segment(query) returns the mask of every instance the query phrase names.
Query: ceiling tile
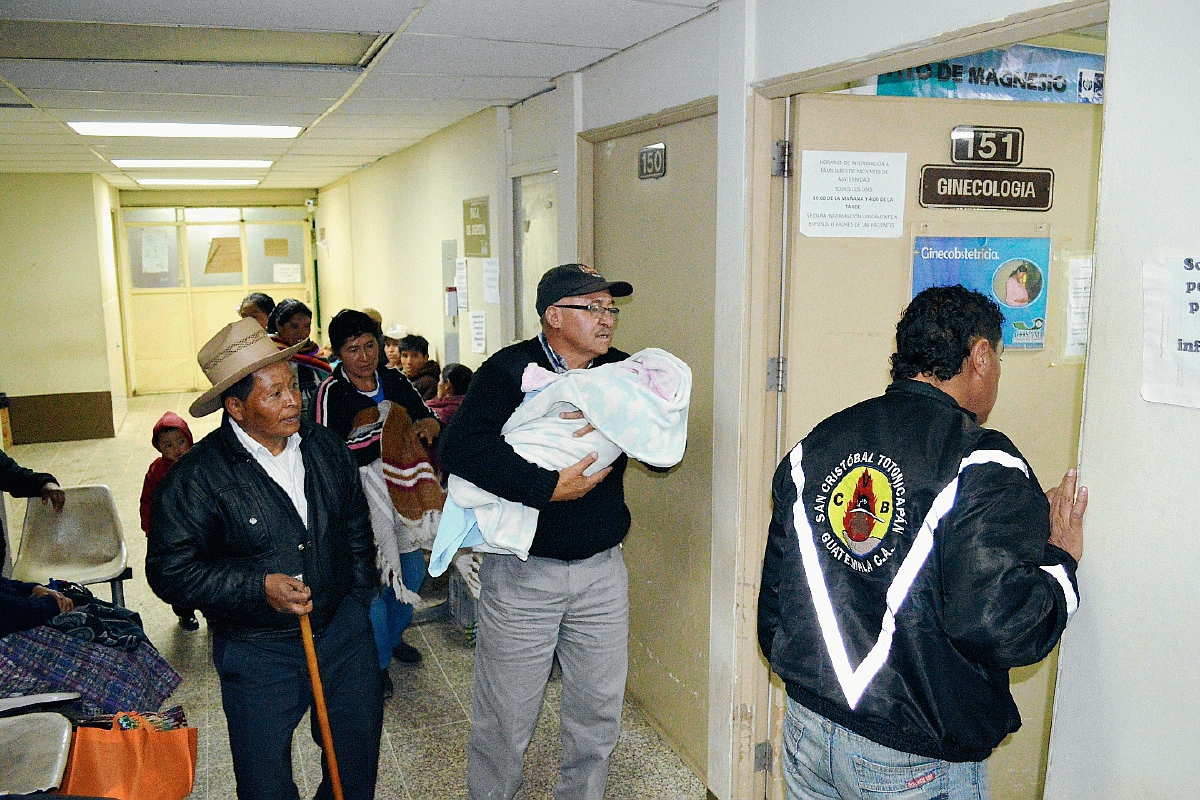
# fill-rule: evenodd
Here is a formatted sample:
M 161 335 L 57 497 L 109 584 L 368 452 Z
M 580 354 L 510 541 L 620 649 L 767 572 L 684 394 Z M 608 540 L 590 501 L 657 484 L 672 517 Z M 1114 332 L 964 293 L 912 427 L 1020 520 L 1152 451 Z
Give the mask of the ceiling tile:
M 431 0 L 406 31 L 411 32 L 524 42 L 535 42 L 621 50 L 703 13 L 703 8 L 640 2 L 633 0 L 527 0 L 515 4 L 509 0 Z
M 329 108 L 336 100 L 287 97 L 253 97 L 185 94 L 154 94 L 78 91 L 29 90 L 28 95 L 38 107 L 49 109 L 179 112 L 188 111 L 207 114 L 212 117 L 233 113 L 245 115 L 287 113 L 311 114 L 314 118 Z
M 371 76 L 365 83 L 370 83 L 369 94 L 363 94 L 362 98 L 377 97 L 449 99 L 472 100 L 512 103 L 553 87 L 547 78 L 472 77 L 451 75 L 419 75 L 383 74 Z M 359 99 L 359 89 L 351 99 Z
M 259 0 L 250 4 L 242 0 L 206 0 L 202 2 L 180 2 L 176 0 L 138 0 L 134 2 L 113 2 L 109 0 L 56 0 L 53 4 L 41 0 L 5 0 L 4 18 L 16 19 L 87 21 L 138 24 L 179 25 L 277 30 L 301 30 L 363 32 L 395 31 L 418 4 L 417 0 Z
M 452 74 L 461 75 L 552 78 L 584 67 L 616 52 L 611 49 L 420 34 L 406 33 L 380 58 L 373 68 L 369 82 L 375 75 L 394 74 Z
M 361 73 L 358 69 L 263 66 L 233 66 L 55 61 L 49 60 L 0 60 L 0 75 L 24 91 L 39 89 L 51 90 L 202 94 L 259 97 L 303 97 L 337 99 L 345 93 Z

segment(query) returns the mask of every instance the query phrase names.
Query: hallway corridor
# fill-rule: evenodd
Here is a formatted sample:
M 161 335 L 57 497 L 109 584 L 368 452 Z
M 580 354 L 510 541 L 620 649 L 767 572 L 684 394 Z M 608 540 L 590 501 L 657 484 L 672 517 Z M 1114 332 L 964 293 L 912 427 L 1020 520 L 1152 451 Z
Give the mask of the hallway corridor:
M 234 783 L 218 680 L 211 663 L 211 640 L 202 619 L 198 633 L 180 630 L 169 607 L 152 595 L 144 576 L 145 540 L 138 524 L 138 500 L 145 471 L 156 455 L 150 443 L 150 429 L 164 411 L 174 411 L 185 417 L 197 441 L 218 425 L 219 414 L 196 420 L 185 414 L 193 394 L 131 397 L 128 414 L 115 439 L 14 446 L 10 454 L 24 466 L 53 473 L 64 487 L 100 482 L 112 488 L 120 514 L 135 579 L 126 583 L 126 605 L 142 614 L 148 636 L 185 679 L 167 706 L 182 704 L 192 726 L 199 728 L 199 757 L 193 798 L 217 800 L 234 797 Z M 406 633 L 406 641 L 423 652 L 423 665 L 414 668 L 393 661 L 390 669 L 396 696 L 386 704 L 377 797 L 383 800 L 427 800 L 463 797 L 465 790 L 465 753 L 471 703 L 473 651 L 457 624 L 447 620 L 424 624 Z M 629 703 L 625 704 L 622 736 L 613 757 L 607 797 L 623 800 L 699 800 L 707 795 L 704 786 Z M 558 680 L 550 681 L 545 708 L 527 755 L 524 786 L 516 797 L 525 800 L 550 799 L 558 771 Z M 299 725 L 293 744 L 293 766 L 301 797 L 311 797 L 320 780 L 319 750 L 310 738 L 307 718 Z M 26 502 L 6 497 L 14 554 Z M 106 587 L 95 587 L 100 597 L 107 597 Z

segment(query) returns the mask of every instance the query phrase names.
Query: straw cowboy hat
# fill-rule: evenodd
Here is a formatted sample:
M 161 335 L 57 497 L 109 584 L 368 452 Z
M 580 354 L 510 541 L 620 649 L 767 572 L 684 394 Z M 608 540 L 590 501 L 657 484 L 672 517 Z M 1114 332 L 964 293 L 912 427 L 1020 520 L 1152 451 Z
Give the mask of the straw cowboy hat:
M 197 356 L 197 361 L 213 386 L 193 402 L 189 409 L 192 416 L 200 418 L 222 408 L 221 394 L 244 377 L 270 364 L 287 359 L 307 344 L 306 342 L 281 350 L 254 318 L 245 318 L 227 325 L 202 347 Z

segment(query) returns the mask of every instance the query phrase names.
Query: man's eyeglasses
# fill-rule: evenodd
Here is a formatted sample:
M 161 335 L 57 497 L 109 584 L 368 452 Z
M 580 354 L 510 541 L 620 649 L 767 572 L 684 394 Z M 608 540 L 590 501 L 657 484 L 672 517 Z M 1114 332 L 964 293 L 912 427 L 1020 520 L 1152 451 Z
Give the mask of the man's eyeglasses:
M 614 322 L 618 320 L 620 312 L 619 308 L 615 306 L 606 306 L 598 302 L 593 302 L 586 305 L 576 304 L 557 304 L 552 307 L 561 308 L 584 310 L 588 311 L 593 317 L 600 318 L 605 314 L 609 314 Z

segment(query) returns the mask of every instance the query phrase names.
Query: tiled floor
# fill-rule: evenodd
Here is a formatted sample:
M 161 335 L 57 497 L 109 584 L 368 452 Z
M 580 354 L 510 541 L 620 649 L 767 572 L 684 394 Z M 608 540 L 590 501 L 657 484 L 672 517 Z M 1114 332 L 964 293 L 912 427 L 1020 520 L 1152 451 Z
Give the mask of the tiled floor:
M 130 399 L 129 414 L 115 439 L 16 446 L 9 453 L 24 466 L 54 473 L 63 485 L 105 483 L 113 490 L 124 528 L 135 580 L 126 583 L 126 604 L 141 613 L 150 637 L 185 680 L 168 705 L 183 704 L 192 725 L 200 728 L 198 769 L 192 798 L 219 800 L 235 796 L 225 719 L 221 708 L 219 685 L 210 661 L 211 641 L 204 624 L 193 634 L 179 629 L 169 608 L 151 594 L 144 577 L 145 541 L 139 530 L 138 500 L 145 471 L 157 454 L 149 443 L 152 426 L 162 413 L 172 409 L 187 419 L 197 440 L 219 424 L 219 414 L 195 421 L 185 411 L 193 395 L 165 395 Z M 416 800 L 464 797 L 465 753 L 471 703 L 473 650 L 453 621 L 429 622 L 406 633 L 406 641 L 423 651 L 424 665 L 415 668 L 393 662 L 391 670 L 397 693 L 386 705 L 377 795 L 382 800 Z M 612 760 L 607 797 L 634 800 L 669 800 L 706 797 L 705 787 L 657 735 L 635 708 L 625 703 L 622 736 Z M 525 784 L 517 796 L 521 800 L 549 799 L 558 774 L 558 682 L 552 681 L 547 690 L 545 708 L 526 757 Z M 293 746 L 293 766 L 302 797 L 312 797 L 320 780 L 319 750 L 310 738 L 307 719 L 298 727 Z M 25 502 L 7 499 L 14 554 Z

